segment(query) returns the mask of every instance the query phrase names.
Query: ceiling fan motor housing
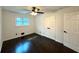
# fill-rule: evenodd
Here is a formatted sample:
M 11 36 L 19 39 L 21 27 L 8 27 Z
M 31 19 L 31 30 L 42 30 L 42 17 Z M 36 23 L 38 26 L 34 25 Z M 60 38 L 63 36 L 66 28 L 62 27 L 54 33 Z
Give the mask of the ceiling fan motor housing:
M 33 12 L 37 12 L 41 9 L 39 9 L 35 7 L 34 6 L 32 10 Z

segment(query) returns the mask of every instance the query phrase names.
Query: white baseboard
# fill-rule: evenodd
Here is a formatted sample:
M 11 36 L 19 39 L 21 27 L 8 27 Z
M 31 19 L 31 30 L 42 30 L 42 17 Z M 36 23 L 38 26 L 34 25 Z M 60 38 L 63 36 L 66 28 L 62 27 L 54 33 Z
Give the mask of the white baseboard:
M 35 32 L 30 32 L 32 33 L 28 33 L 23 35 L 19 35 L 8 38 L 4 38 L 3 41 L 10 40 L 14 38 L 16 38 L 27 35 L 33 34 Z
M 1 52 L 2 44 L 1 42 L 0 48 L 0 52 Z
M 79 52 L 79 49 L 77 45 L 72 44 L 68 42 L 64 42 L 64 46 L 65 46 L 77 52 Z
M 1 53 L 1 48 L 3 47 L 0 47 L 0 51 Z

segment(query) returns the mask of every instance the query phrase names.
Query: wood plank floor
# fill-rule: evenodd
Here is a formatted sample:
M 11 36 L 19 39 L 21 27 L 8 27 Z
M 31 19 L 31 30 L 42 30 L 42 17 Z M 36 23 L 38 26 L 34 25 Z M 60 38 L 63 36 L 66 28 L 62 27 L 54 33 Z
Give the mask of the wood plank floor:
M 26 36 L 13 39 L 5 41 L 4 41 L 2 46 L 1 53 L 76 53 L 76 51 L 74 51 L 71 49 L 67 47 L 63 46 L 63 44 L 61 44 L 53 40 L 40 35 L 35 34 L 31 34 L 31 35 Z

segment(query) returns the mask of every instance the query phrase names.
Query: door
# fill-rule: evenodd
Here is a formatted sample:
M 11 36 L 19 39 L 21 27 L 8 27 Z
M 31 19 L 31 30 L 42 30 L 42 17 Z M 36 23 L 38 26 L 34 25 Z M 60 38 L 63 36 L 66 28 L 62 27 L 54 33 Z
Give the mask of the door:
M 74 12 L 72 13 L 68 13 L 64 14 L 64 40 L 63 44 L 68 47 L 78 52 L 79 52 L 79 12 Z
M 44 32 L 46 36 L 52 39 L 55 39 L 56 37 L 56 27 L 55 29 L 56 25 L 55 15 L 51 14 L 52 13 L 49 13 L 45 14 L 44 18 L 45 17 L 43 21 L 43 24 L 45 29 L 43 30 L 46 32 Z

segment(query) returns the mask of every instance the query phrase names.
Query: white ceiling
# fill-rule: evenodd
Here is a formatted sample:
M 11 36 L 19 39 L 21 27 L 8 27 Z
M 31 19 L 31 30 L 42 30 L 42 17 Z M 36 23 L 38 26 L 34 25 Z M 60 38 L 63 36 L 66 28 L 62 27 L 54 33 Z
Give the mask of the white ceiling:
M 27 10 L 32 10 L 32 6 L 4 6 L 1 8 L 11 11 L 16 12 L 20 12 L 21 13 L 22 12 L 23 13 Z M 41 10 L 39 11 L 45 11 L 43 12 L 51 11 L 55 11 L 63 8 L 67 6 L 35 6 Z M 26 13 L 28 13 L 27 11 Z
M 45 11 L 54 11 L 64 8 L 66 6 L 42 6 L 41 9 Z

